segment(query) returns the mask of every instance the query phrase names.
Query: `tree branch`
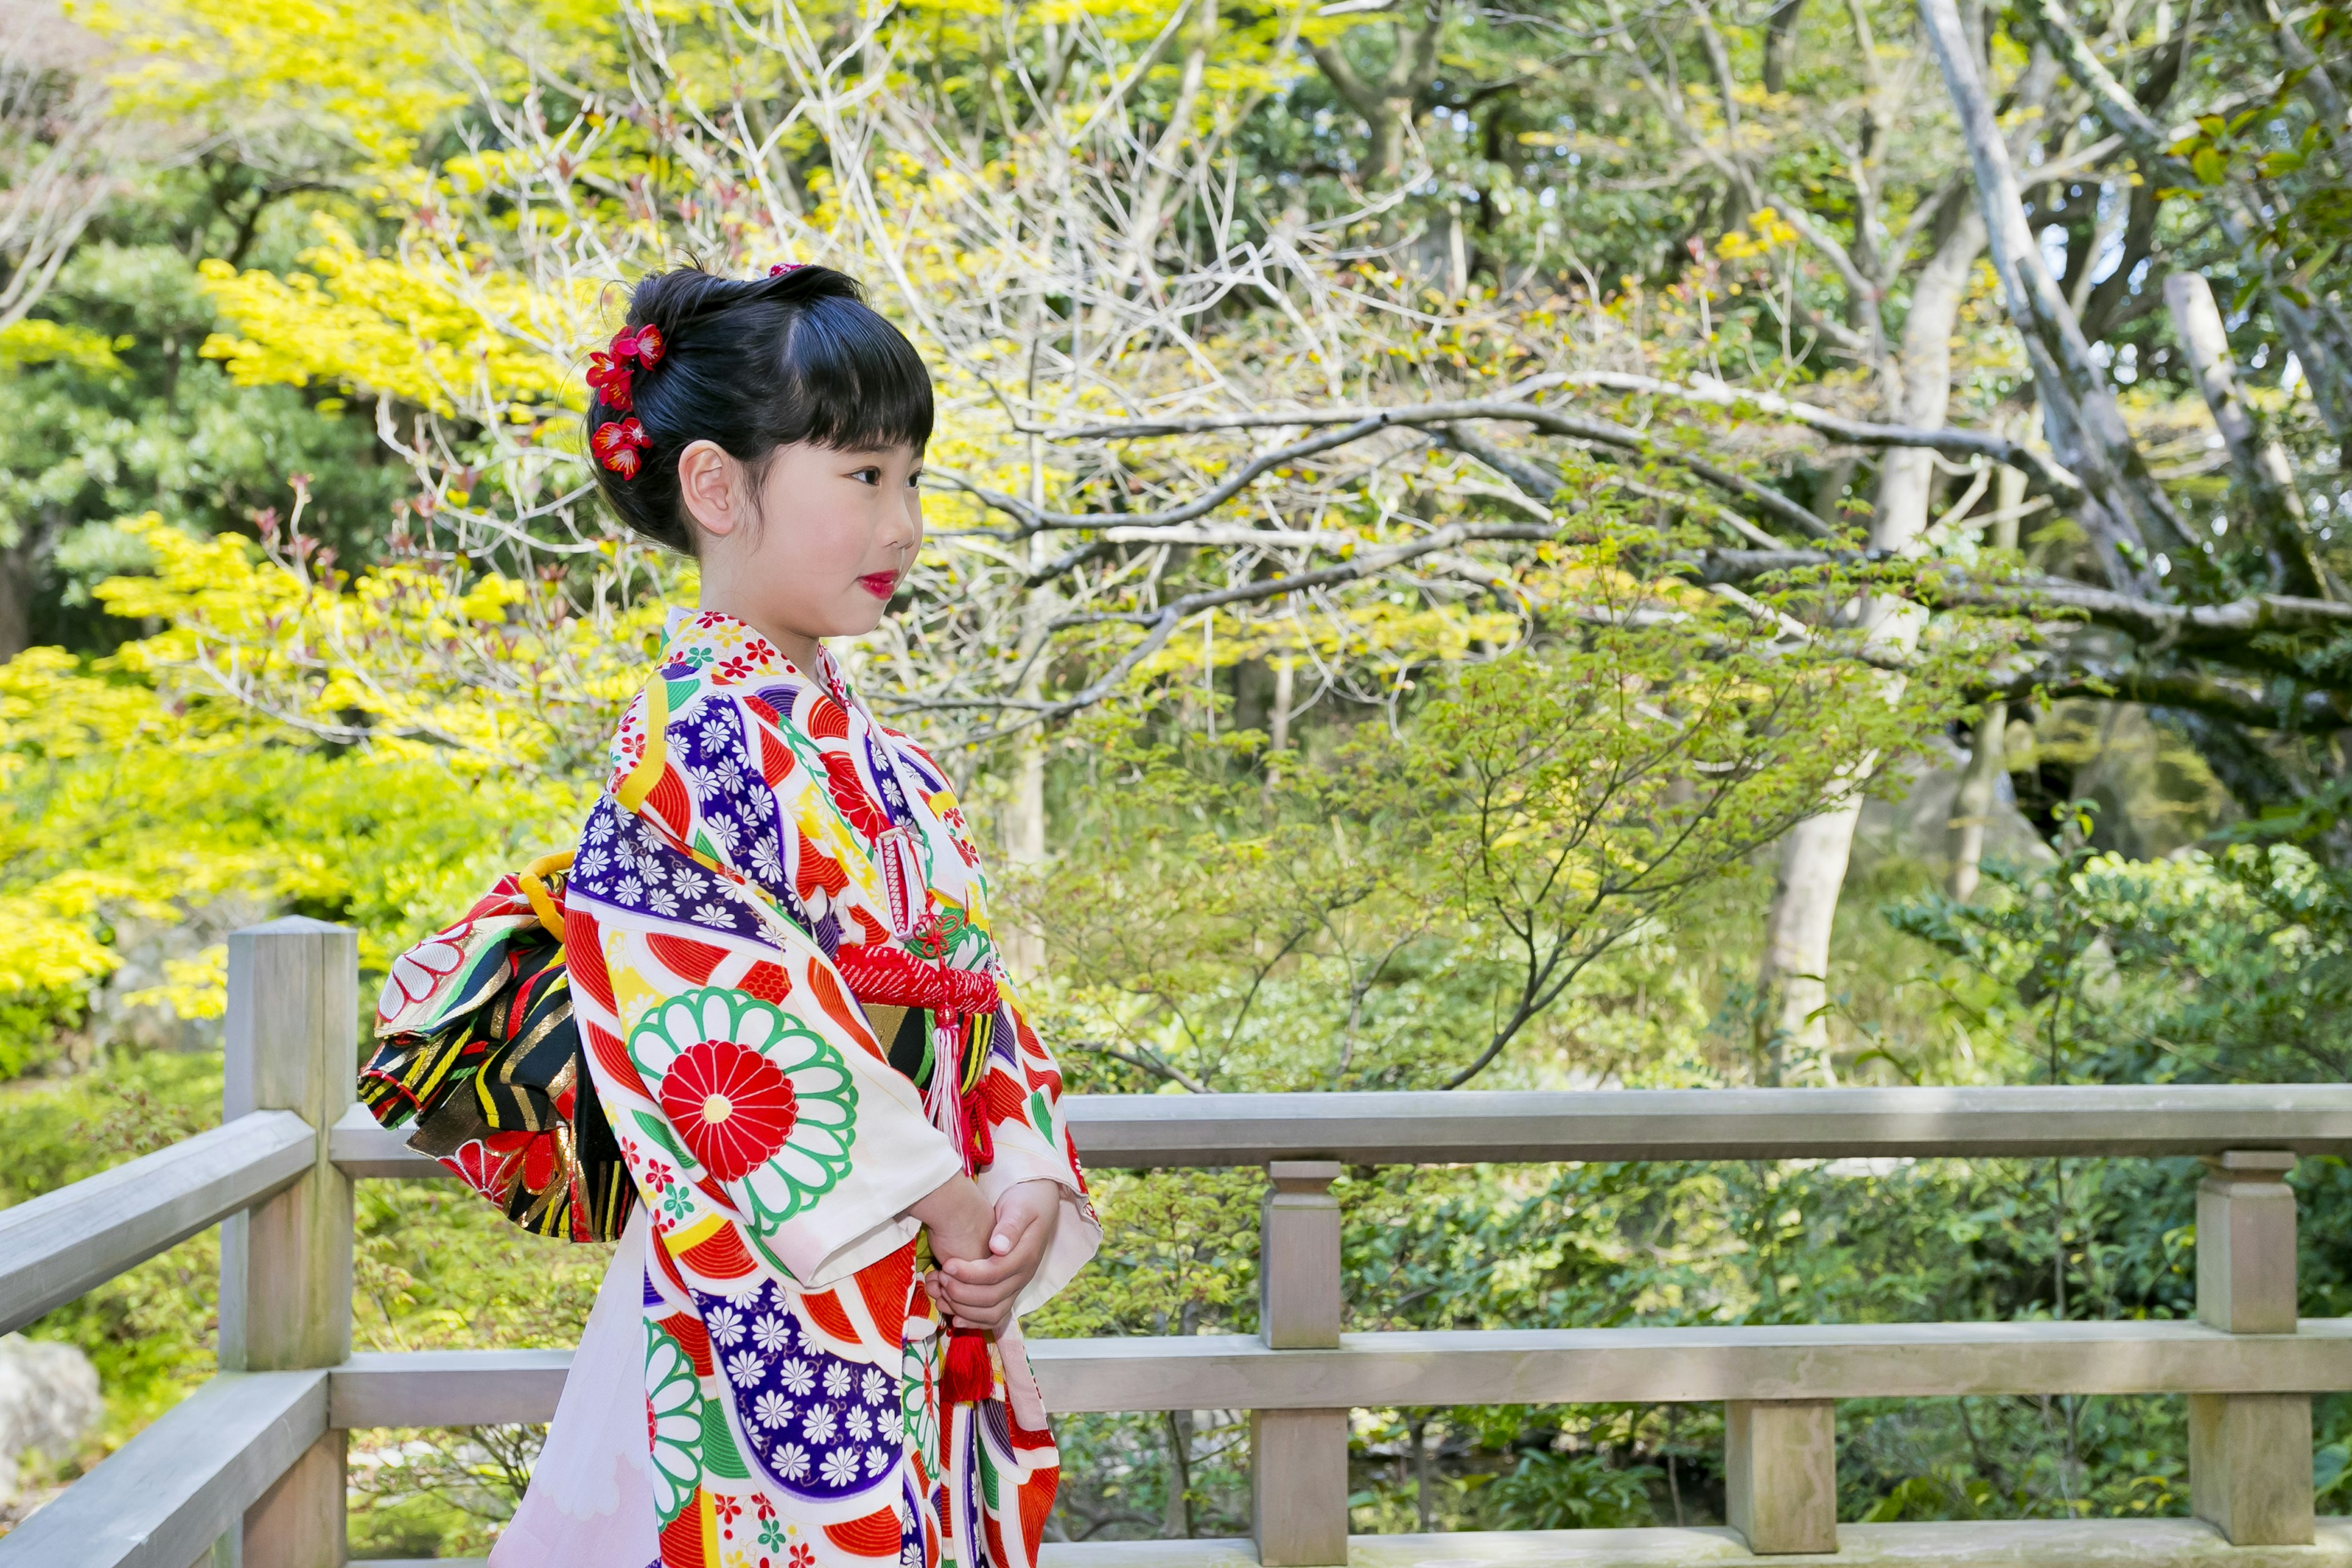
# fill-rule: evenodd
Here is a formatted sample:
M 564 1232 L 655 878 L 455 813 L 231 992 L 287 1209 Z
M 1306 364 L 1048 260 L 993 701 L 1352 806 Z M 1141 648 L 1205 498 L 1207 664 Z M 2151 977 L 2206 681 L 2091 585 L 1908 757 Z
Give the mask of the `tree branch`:
M 2352 726 L 2352 713 L 2338 694 L 2293 687 L 2289 682 L 2275 682 L 2267 689 L 2188 671 L 2142 671 L 2087 667 L 2037 667 L 2001 681 L 1973 688 L 1967 693 L 1971 701 L 2085 698 L 2184 710 L 2261 730 L 2302 732 L 2332 731 Z
M 2067 501 L 2079 500 L 2084 492 L 2079 479 L 2041 452 L 1996 433 L 1948 428 L 1932 429 L 1853 420 L 1811 405 L 1710 379 L 1685 385 L 1622 372 L 1575 373 L 1566 378 L 1567 384 L 1639 393 L 1733 409 L 1747 406 L 1801 424 L 1853 445 L 1925 448 L 1988 458 L 2026 473 L 2040 488 Z

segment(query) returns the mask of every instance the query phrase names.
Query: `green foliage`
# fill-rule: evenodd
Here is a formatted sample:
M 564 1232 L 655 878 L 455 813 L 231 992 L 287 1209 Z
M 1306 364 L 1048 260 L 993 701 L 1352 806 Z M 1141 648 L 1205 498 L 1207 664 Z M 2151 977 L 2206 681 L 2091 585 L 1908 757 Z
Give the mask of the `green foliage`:
M 1889 918 L 2006 988 L 2005 1018 L 1986 1010 L 1975 1021 L 2030 1031 L 2049 1081 L 2341 1081 L 2352 1067 L 2343 1027 L 2352 1010 L 2352 881 L 2294 844 L 2256 828 L 2243 841 L 2143 863 L 2080 846 L 2039 877 L 1997 869 L 2000 896 L 1969 905 L 1935 897 L 1895 908 Z
M 274 520 L 294 503 L 289 476 L 302 475 L 312 497 L 305 514 L 310 532 L 350 558 L 381 536 L 404 477 L 389 465 L 369 423 L 286 388 L 241 389 L 198 351 L 215 318 L 185 253 L 166 244 L 86 245 L 43 299 L 41 322 L 64 338 L 109 345 L 107 355 L 0 356 L 0 380 L 16 416 L 14 437 L 0 457 L 0 548 L 24 546 L 41 575 L 19 590 L 36 595 L 35 640 L 103 650 L 124 634 L 92 605 L 91 590 L 100 580 L 146 565 L 109 526 L 121 516 L 156 509 L 173 524 L 201 533 L 255 531 L 257 520 Z
M 1616 1467 L 1604 1453 L 1566 1453 L 1541 1449 L 1524 1454 L 1512 1472 L 1493 1481 L 1487 1494 L 1497 1528 L 1532 1530 L 1628 1528 L 1655 1523 L 1650 1485 L 1664 1474 L 1656 1466 Z
M 1931 664 L 1898 692 L 1822 641 L 1790 644 L 1769 611 L 1734 609 L 1672 584 L 1665 613 L 1644 608 L 1662 591 L 1633 577 L 1632 537 L 1601 527 L 1589 544 L 1560 552 L 1547 585 L 1559 630 L 1527 650 L 1455 668 L 1387 721 L 1336 729 L 1296 764 L 1247 731 L 1196 752 L 1118 716 L 1097 720 L 1084 765 L 1097 786 L 1069 829 L 1069 851 L 1013 900 L 1055 951 L 1055 1032 L 1118 1071 L 1188 1088 L 1451 1088 L 1479 1076 L 1607 955 L 1663 935 L 1674 915 L 1746 870 L 1751 857 L 1804 816 L 1858 759 L 1897 752 L 1947 699 Z M 1811 583 L 1774 596 L 1791 607 L 1835 603 L 1840 584 Z

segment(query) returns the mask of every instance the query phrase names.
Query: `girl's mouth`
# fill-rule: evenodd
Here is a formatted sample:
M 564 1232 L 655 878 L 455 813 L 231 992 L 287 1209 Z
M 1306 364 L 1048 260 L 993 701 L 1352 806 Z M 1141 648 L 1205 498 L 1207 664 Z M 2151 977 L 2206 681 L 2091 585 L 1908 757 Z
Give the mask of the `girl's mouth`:
M 858 579 L 860 585 L 877 597 L 887 601 L 892 595 L 898 583 L 898 574 L 888 572 L 883 572 L 868 574 Z

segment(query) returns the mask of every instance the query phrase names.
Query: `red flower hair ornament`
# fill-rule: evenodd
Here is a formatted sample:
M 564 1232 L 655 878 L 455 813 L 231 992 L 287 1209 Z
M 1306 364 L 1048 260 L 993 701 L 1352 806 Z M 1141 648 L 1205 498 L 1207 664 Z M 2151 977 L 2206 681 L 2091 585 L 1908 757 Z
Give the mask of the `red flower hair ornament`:
M 634 407 L 632 379 L 635 370 L 650 371 L 665 355 L 664 339 L 657 326 L 648 324 L 615 332 L 607 350 L 592 353 L 585 380 L 609 409 L 626 416 Z M 641 451 L 650 447 L 650 439 L 640 422 L 633 417 L 602 424 L 591 436 L 591 447 L 599 462 L 625 479 L 633 479 L 642 467 Z
M 650 438 L 639 420 L 632 417 L 620 421 L 609 421 L 598 426 L 592 435 L 590 444 L 593 454 L 604 466 L 625 480 L 634 479 L 642 466 L 641 451 L 651 447 Z
M 585 380 L 613 411 L 625 415 L 633 410 L 632 363 L 648 372 L 660 361 L 666 349 L 659 328 L 648 324 L 634 330 L 625 329 L 614 335 L 607 350 L 592 353 Z

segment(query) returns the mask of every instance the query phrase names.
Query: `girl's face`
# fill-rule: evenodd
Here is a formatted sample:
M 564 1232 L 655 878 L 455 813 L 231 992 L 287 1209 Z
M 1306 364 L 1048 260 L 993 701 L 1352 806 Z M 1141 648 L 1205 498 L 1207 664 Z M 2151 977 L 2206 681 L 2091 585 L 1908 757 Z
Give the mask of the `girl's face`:
M 700 530 L 701 607 L 734 615 L 760 631 L 803 668 L 812 665 L 818 638 L 859 636 L 874 629 L 912 565 L 924 533 L 918 485 L 923 453 L 910 446 L 844 451 L 801 443 L 776 450 L 754 498 L 747 468 L 709 442 L 696 442 L 680 457 L 680 493 Z

